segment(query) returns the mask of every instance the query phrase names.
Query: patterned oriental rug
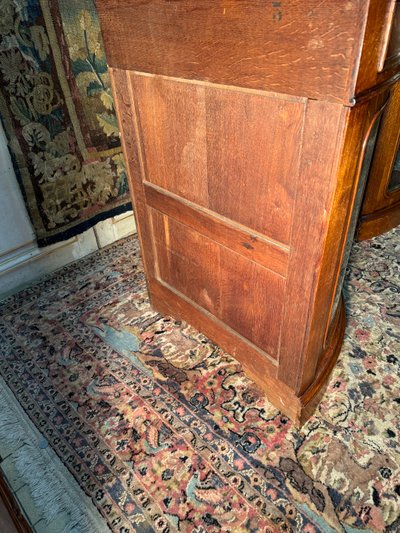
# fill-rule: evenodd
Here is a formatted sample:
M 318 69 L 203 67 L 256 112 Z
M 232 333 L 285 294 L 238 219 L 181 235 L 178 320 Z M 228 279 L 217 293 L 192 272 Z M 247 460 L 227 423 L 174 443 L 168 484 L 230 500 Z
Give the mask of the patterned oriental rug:
M 288 419 L 272 407 L 244 375 L 239 364 L 190 326 L 155 313 L 149 305 L 136 237 L 122 241 L 60 271 L 3 302 L 0 309 L 1 374 L 24 410 L 114 532 L 303 532 L 400 532 L 400 419 L 399 360 L 400 356 L 399 279 L 400 233 L 399 228 L 378 239 L 354 245 L 346 290 L 348 313 L 347 335 L 339 361 L 318 411 L 299 432 Z
M 99 221 L 130 209 L 127 182 L 105 55 L 94 0 L 0 0 L 0 115 L 3 120 L 15 169 L 39 244 L 45 245 L 68 238 L 83 231 Z

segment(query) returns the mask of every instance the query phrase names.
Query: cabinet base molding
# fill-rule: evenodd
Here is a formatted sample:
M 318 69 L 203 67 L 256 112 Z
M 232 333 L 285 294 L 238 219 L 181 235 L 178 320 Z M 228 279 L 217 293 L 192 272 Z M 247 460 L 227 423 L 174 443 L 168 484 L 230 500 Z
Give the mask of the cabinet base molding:
M 221 327 L 221 322 L 216 318 L 167 284 L 151 277 L 148 282 L 151 304 L 154 309 L 163 314 L 172 316 L 176 319 L 186 321 L 202 332 L 241 363 L 245 372 L 258 386 L 273 405 L 292 420 L 296 427 L 301 427 L 313 413 L 326 388 L 329 376 L 335 364 L 342 345 L 345 329 L 345 309 L 342 297 L 334 318 L 325 349 L 321 354 L 315 379 L 305 392 L 299 396 L 293 390 L 278 379 L 277 371 L 278 365 L 269 356 L 236 332 L 226 327 Z
M 389 231 L 400 224 L 400 199 L 399 202 L 389 207 L 375 212 L 369 215 L 365 215 L 360 218 L 357 240 L 361 241 L 369 239 Z
M 340 301 L 335 315 L 332 324 L 325 348 L 320 357 L 317 373 L 313 382 L 303 394 L 299 398 L 295 397 L 299 403 L 297 415 L 293 415 L 296 427 L 301 427 L 313 413 L 326 390 L 329 381 L 329 377 L 335 365 L 341 350 L 344 338 L 346 323 L 346 314 L 343 295 L 341 295 Z

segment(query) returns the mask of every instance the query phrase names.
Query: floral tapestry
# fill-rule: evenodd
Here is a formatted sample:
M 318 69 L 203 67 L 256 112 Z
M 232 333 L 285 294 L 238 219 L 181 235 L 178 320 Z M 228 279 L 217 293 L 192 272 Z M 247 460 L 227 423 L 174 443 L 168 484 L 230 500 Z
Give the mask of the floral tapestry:
M 94 0 L 0 0 L 0 112 L 5 128 L 16 172 L 39 243 L 44 245 L 73 236 L 101 220 L 130 209 L 128 188 L 106 61 Z

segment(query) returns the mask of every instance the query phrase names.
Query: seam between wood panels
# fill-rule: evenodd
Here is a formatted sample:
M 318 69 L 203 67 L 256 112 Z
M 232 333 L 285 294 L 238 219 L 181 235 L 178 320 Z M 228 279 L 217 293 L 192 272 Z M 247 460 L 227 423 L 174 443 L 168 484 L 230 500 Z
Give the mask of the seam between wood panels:
M 283 275 L 260 263 L 255 260 L 243 255 L 229 247 L 200 232 L 196 230 L 174 218 L 166 214 L 151 206 L 149 206 L 150 208 L 164 216 L 171 218 L 176 222 L 181 225 L 187 227 L 193 231 L 198 233 L 211 242 L 226 250 L 227 250 L 231 253 L 243 258 L 253 264 L 284 280 L 286 285 L 287 278 Z M 171 252 L 173 252 L 172 248 L 169 248 Z
M 161 194 L 169 197 L 178 202 L 179 202 L 196 211 L 197 210 L 206 215 L 216 219 L 223 223 L 226 223 L 239 231 L 249 234 L 249 236 L 254 235 L 273 248 L 280 250 L 287 253 L 290 251 L 290 247 L 265 235 L 242 224 L 217 213 L 209 209 L 183 198 L 176 194 L 146 180 L 143 186 L 153 189 Z
M 280 92 L 269 91 L 262 89 L 256 89 L 234 85 L 225 84 L 195 79 L 170 76 L 162 74 L 158 74 L 142 71 L 126 69 L 126 72 L 130 72 L 135 75 L 143 77 L 155 78 L 177 83 L 182 83 L 194 85 L 199 85 L 204 87 L 215 88 L 228 91 L 241 92 L 265 97 L 273 99 L 285 100 L 291 102 L 304 103 L 309 99 L 305 96 L 296 96 Z M 340 102 L 335 102 L 336 103 L 342 103 Z

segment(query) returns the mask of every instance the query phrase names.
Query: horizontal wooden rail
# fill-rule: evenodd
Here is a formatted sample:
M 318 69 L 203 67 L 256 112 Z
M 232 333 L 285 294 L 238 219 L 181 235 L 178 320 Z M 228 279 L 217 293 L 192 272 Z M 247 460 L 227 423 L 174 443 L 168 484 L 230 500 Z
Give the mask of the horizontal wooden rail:
M 286 277 L 287 273 L 289 253 L 288 247 L 267 238 L 239 224 L 196 205 L 149 182 L 145 182 L 145 190 L 146 202 L 148 206 L 188 226 L 221 245 L 229 248 L 240 255 L 255 262 L 281 276 Z

